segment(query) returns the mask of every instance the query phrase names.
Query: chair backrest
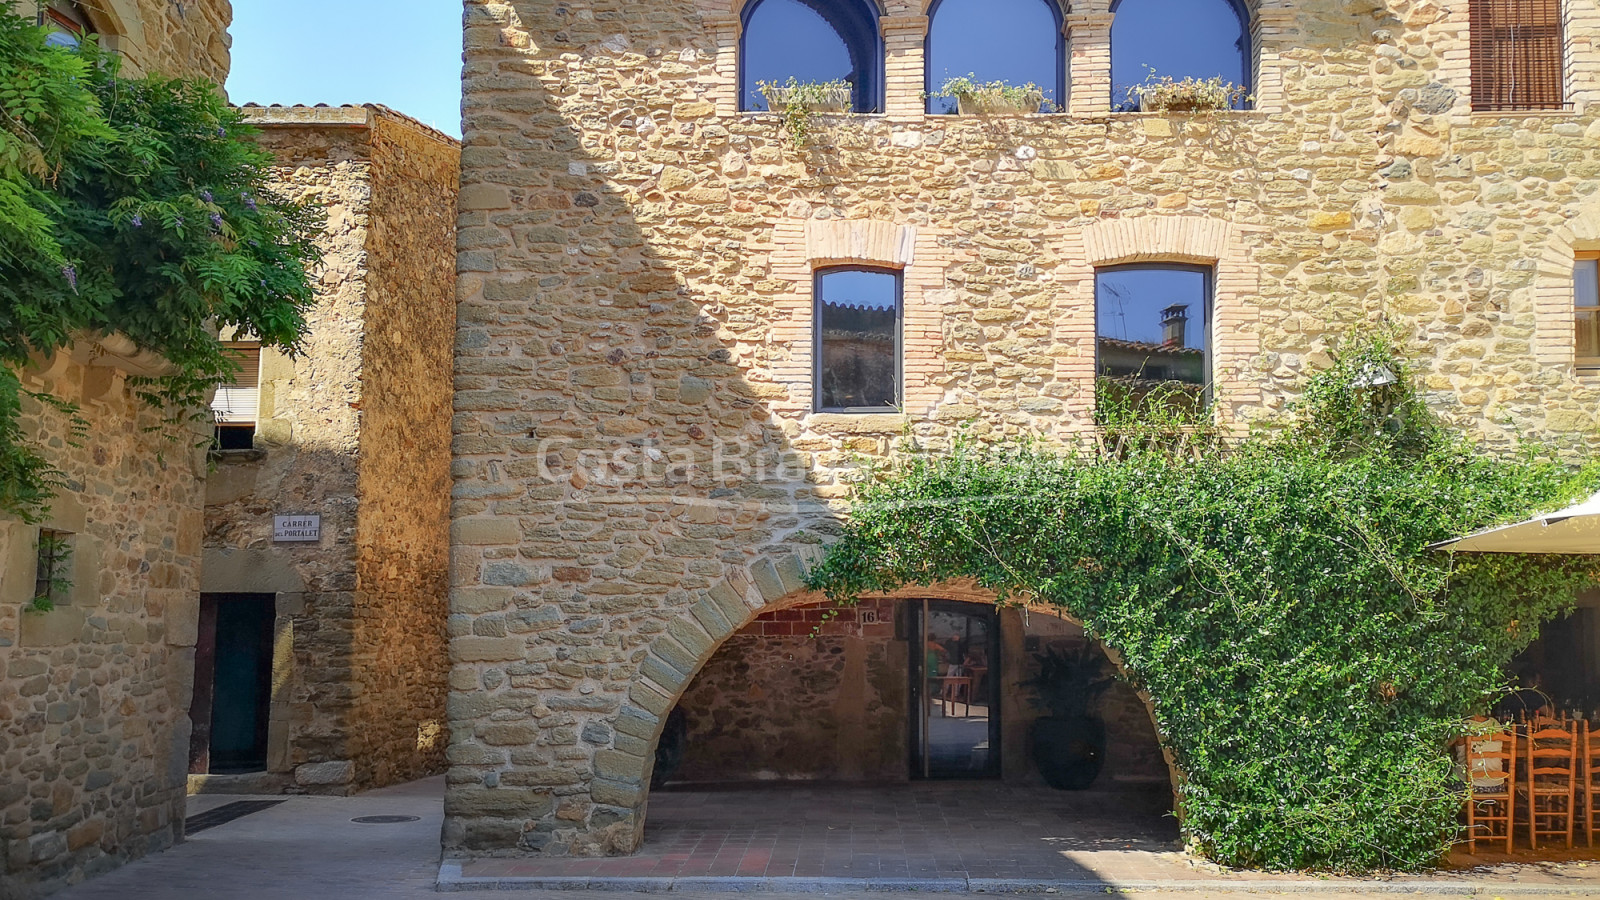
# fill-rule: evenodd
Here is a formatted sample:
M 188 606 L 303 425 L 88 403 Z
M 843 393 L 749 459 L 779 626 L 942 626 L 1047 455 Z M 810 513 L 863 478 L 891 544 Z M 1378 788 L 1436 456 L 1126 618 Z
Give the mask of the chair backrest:
M 1529 724 L 1525 744 L 1528 775 L 1532 777 L 1543 775 L 1554 776 L 1565 775 L 1570 776 L 1574 770 L 1579 751 L 1578 731 L 1573 722 L 1539 716 Z
M 1498 792 L 1507 788 L 1514 781 L 1517 764 L 1516 741 L 1515 732 L 1509 730 L 1470 736 L 1465 741 L 1465 768 L 1470 777 L 1472 789 L 1476 792 Z

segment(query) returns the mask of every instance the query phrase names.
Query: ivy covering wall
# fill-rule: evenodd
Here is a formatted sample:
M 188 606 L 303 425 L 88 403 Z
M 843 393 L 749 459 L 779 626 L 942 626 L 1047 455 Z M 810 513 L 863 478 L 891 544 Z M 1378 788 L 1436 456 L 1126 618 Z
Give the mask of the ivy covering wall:
M 319 258 L 311 240 L 320 227 L 316 210 L 281 199 L 268 185 L 270 156 L 256 146 L 217 86 L 204 81 L 119 77 L 116 56 L 98 51 L 90 41 L 78 50 L 48 45 L 45 30 L 8 11 L 0 11 L 0 512 L 33 519 L 48 503 L 59 476 L 40 448 L 30 446 L 19 422 L 24 390 L 16 371 L 85 337 L 120 334 L 170 362 L 171 374 L 137 384 L 143 400 L 168 412 L 174 425 L 203 412 L 204 393 L 236 369 L 217 340 L 218 329 L 233 328 L 288 351 L 296 347 L 313 294 L 306 268 Z
M 1036 448 L 959 446 L 953 453 L 915 455 L 889 465 L 862 484 L 845 532 L 811 576 L 813 586 L 844 602 L 868 593 L 971 577 L 1007 602 L 1026 601 L 1059 607 L 1123 657 L 1127 676 L 1150 695 L 1162 737 L 1183 775 L 1176 806 L 1189 845 L 1216 862 L 1245 867 L 1418 870 L 1437 864 L 1456 835 L 1461 796 L 1448 749 L 1470 714 L 1484 711 L 1506 689 L 1505 665 L 1594 578 L 1594 558 L 1450 554 L 1427 549 L 1431 543 L 1561 506 L 1594 490 L 1596 473 L 1526 452 L 1512 458 L 1479 451 L 1439 426 L 1414 391 L 1405 365 L 1382 334 L 1350 340 L 1332 368 L 1312 378 L 1290 421 L 1231 446 L 1170 429 L 1140 430 L 1125 416 L 1114 450 L 1075 455 Z

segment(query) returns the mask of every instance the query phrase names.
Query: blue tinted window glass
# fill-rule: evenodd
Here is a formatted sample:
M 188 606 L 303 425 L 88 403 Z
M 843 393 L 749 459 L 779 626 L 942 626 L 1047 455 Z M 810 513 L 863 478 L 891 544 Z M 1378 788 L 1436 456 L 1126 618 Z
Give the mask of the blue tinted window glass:
M 835 270 L 822 273 L 817 277 L 818 379 L 818 409 L 883 409 L 899 405 L 898 356 L 900 281 L 896 273 L 879 271 Z
M 1600 307 L 1600 260 L 1592 259 L 1585 259 L 1577 261 L 1574 270 L 1576 305 L 1580 307 Z
M 838 30 L 816 10 L 796 0 L 761 0 L 746 22 L 743 39 L 743 109 L 766 110 L 768 105 L 760 92 L 760 81 L 784 83 L 792 76 L 802 82 L 856 81 L 850 49 Z
M 1096 275 L 1096 301 L 1098 374 L 1129 383 L 1166 382 L 1202 386 L 1209 381 L 1206 360 L 1208 332 L 1208 271 L 1192 268 L 1133 267 L 1102 270 Z
M 1003 81 L 1014 86 L 1032 82 L 1043 89 L 1045 100 L 1060 106 L 1063 98 L 1059 96 L 1062 48 L 1061 27 L 1054 8 L 1045 0 L 940 0 L 932 14 L 928 42 L 927 93 L 937 93 L 947 79 L 971 75 L 979 82 Z M 933 113 L 955 113 L 954 98 L 930 97 L 928 110 Z
M 1249 86 L 1249 39 L 1237 8 L 1230 0 L 1123 0 L 1115 6 L 1112 33 L 1112 106 L 1125 107 L 1129 88 L 1147 81 L 1152 67 L 1157 75 L 1176 79 L 1220 77 L 1232 83 Z

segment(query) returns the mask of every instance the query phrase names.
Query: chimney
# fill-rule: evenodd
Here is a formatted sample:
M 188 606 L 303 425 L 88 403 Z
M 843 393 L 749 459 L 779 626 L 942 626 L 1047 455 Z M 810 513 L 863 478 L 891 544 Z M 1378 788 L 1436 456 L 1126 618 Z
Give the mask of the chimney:
M 1163 346 L 1170 348 L 1180 348 L 1186 346 L 1187 304 L 1175 304 L 1165 308 L 1161 312 L 1161 321 L 1163 332 Z

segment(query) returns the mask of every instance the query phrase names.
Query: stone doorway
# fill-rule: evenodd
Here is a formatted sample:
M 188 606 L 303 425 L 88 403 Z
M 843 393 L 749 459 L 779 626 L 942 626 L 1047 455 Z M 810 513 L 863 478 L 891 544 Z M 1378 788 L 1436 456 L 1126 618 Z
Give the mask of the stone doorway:
M 194 690 L 190 713 L 192 724 L 190 774 L 237 774 L 266 770 L 276 595 L 271 593 L 202 593 L 195 661 Z

